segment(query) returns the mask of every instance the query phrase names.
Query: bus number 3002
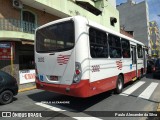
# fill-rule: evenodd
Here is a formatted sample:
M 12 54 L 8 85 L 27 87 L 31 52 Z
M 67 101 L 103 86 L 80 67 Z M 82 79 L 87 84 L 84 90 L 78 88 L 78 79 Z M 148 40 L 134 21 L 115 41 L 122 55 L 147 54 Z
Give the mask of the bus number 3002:
M 92 68 L 92 72 L 99 72 L 100 70 L 100 65 L 95 65 L 91 66 Z

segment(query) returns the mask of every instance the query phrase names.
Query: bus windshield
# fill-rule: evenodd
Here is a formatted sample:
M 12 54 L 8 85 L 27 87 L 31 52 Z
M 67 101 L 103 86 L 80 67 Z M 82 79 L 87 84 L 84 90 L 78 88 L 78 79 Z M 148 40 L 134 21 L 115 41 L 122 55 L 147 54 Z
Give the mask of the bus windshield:
M 56 24 L 51 25 L 38 30 L 37 29 L 36 36 L 36 51 L 40 53 L 40 52 L 44 53 L 51 52 L 57 52 L 66 51 L 72 49 L 74 46 L 75 41 L 74 38 L 74 22 L 72 21 L 66 21 L 68 22 L 63 22 Z

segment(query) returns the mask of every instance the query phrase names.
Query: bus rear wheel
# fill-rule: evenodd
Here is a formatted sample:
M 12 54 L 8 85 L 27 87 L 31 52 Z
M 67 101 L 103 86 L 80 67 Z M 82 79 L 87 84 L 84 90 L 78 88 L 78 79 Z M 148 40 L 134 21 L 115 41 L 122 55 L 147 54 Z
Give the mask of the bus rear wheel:
M 143 69 L 141 69 L 140 76 L 139 77 L 139 81 L 142 77 L 143 79 Z
M 115 89 L 116 94 L 118 94 L 122 92 L 123 88 L 123 79 L 122 75 L 119 75 L 116 83 L 116 91 Z

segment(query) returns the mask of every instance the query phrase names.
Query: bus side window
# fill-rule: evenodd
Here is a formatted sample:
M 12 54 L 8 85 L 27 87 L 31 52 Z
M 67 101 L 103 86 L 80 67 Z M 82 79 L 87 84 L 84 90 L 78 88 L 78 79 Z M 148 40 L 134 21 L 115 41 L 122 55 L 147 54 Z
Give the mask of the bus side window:
M 143 58 L 143 54 L 142 47 L 141 45 L 137 44 L 137 48 L 138 58 Z
M 96 51 L 94 47 L 92 45 L 90 49 L 91 53 L 91 56 L 95 58 L 97 55 L 96 56 Z
M 121 41 L 122 50 L 122 54 L 123 58 L 130 58 L 131 57 L 130 52 L 130 44 L 128 40 L 122 38 Z
M 132 64 L 136 64 L 137 62 L 137 61 L 136 48 L 132 46 L 131 49 L 132 62 Z
M 108 35 L 109 44 L 109 48 L 110 52 L 109 50 L 110 56 L 112 58 L 121 58 L 121 45 L 120 38 L 111 34 Z
M 110 57 L 113 58 L 118 58 L 119 56 L 117 50 L 114 48 L 110 48 Z
M 92 58 L 107 58 L 108 56 L 108 47 L 107 34 L 103 31 L 98 30 L 94 28 L 90 28 L 89 31 L 90 48 L 90 53 Z

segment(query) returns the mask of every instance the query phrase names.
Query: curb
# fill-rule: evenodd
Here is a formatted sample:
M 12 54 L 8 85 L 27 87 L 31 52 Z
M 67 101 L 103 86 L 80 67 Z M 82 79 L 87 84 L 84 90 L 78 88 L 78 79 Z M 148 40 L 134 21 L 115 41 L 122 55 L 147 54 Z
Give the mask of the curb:
M 158 112 L 160 112 L 160 104 L 159 102 L 157 109 Z
M 34 89 L 36 89 L 36 86 L 34 86 L 32 87 L 26 88 L 18 90 L 18 92 L 23 92 L 28 91 Z

